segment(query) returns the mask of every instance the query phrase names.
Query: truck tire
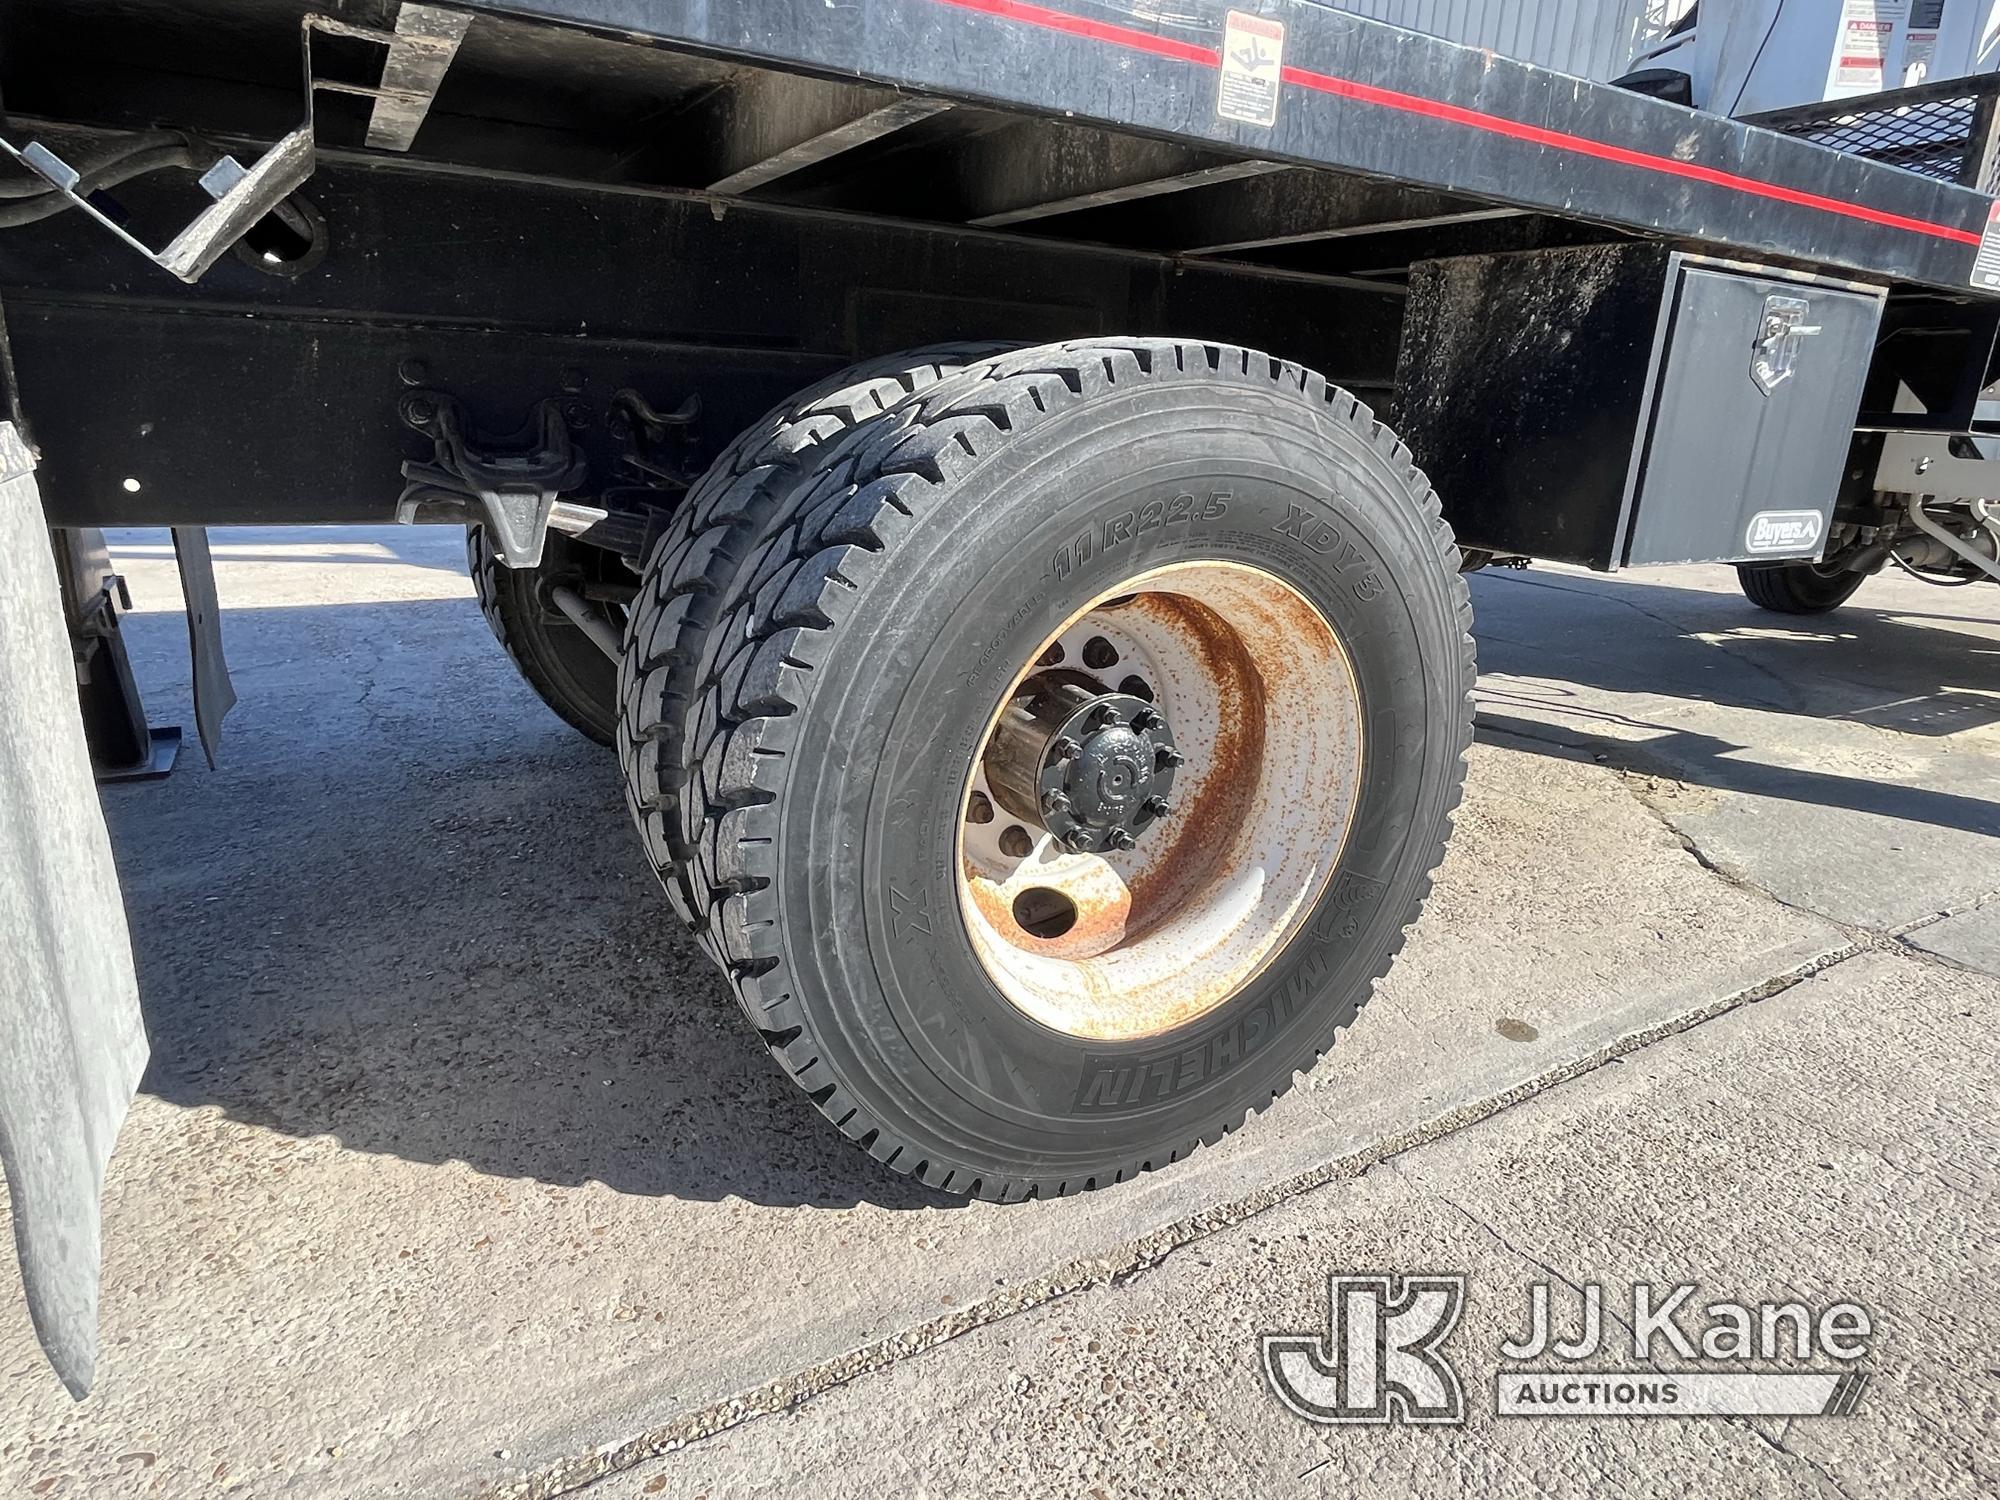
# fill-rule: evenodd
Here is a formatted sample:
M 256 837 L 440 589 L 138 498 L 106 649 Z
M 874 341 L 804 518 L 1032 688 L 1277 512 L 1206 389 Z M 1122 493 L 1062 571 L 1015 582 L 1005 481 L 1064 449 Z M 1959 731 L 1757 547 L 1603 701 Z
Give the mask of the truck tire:
M 467 526 L 467 566 L 487 624 L 528 684 L 549 708 L 572 727 L 594 741 L 608 746 L 614 744 L 618 723 L 617 664 L 546 598 L 545 587 L 553 580 L 568 578 L 580 583 L 610 555 L 584 547 L 553 531 L 546 536 L 543 564 L 530 570 L 501 566 L 480 525 Z M 622 633 L 625 611 L 618 605 L 600 604 L 606 623 Z
M 1410 454 L 1365 406 L 1306 369 L 1239 348 L 1158 340 L 1097 340 L 1014 351 L 932 384 L 826 447 L 728 593 L 689 725 L 679 840 L 708 917 L 703 937 L 777 1061 L 839 1129 L 886 1165 L 935 1187 L 998 1200 L 1104 1186 L 1176 1160 L 1272 1103 L 1355 1018 L 1425 900 L 1459 799 L 1471 726 L 1470 606 L 1453 537 Z M 667 714 L 682 708 L 638 676 L 628 683 L 627 780 L 651 787 Z M 670 846 L 661 809 L 637 798 L 656 862 Z M 659 607 L 646 589 L 634 640 Z
M 646 570 L 640 621 L 619 673 L 619 697 L 629 711 L 646 704 L 643 722 L 628 714 L 619 725 L 621 757 L 639 772 L 626 778 L 628 802 L 675 910 L 697 936 L 707 924 L 708 902 L 696 899 L 685 873 L 688 851 L 680 834 L 679 795 L 689 770 L 683 751 L 683 731 L 720 608 L 770 517 L 803 481 L 823 447 L 856 425 L 963 365 L 1012 346 L 982 343 L 936 346 L 890 355 L 846 368 L 791 397 L 735 438 L 694 486 L 657 543 Z M 651 735 L 651 748 L 641 750 L 638 740 Z
M 1742 593 L 1754 604 L 1767 611 L 1793 615 L 1810 615 L 1830 612 L 1846 602 L 1857 591 L 1867 575 L 1857 572 L 1826 573 L 1810 561 L 1736 568 Z

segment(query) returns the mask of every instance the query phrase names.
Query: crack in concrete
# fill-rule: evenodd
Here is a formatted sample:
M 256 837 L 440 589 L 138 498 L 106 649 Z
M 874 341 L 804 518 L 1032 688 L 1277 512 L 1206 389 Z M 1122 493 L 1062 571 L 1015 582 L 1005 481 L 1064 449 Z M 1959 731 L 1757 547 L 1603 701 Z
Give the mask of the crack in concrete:
M 1975 974 L 1984 972 L 1908 942 L 1908 935 L 1985 905 L 1997 893 L 1989 893 L 1885 929 L 1848 921 L 1788 899 L 1713 857 L 1663 810 L 1628 785 L 1627 793 L 1662 825 L 1700 867 L 1743 894 L 1765 899 L 1794 913 L 1834 927 L 1863 948 L 1889 954 L 1930 967 Z
M 1097 1287 L 1119 1287 L 1165 1263 L 1174 1253 L 1332 1183 L 1354 1180 L 1381 1163 L 1490 1120 L 1538 1095 L 1746 1006 L 1774 997 L 1868 950 L 1850 942 L 1690 1012 L 1632 1033 L 1482 1101 L 1474 1102 L 1244 1196 L 1163 1226 L 1106 1255 L 1073 1261 L 954 1311 L 676 1417 L 639 1435 L 546 1465 L 509 1481 L 490 1482 L 471 1492 L 475 1500 L 552 1500 L 658 1457 L 677 1452 L 756 1418 L 793 1411 L 820 1395 L 967 1334 Z
M 1772 1450 L 1809 1468 L 1829 1485 L 1845 1500 L 1854 1500 L 1853 1495 L 1834 1472 L 1819 1460 L 1788 1445 L 1784 1431 L 1774 1437 L 1745 1419 L 1729 1418 L 1730 1426 L 1738 1426 L 1754 1434 L 1756 1438 Z
M 1558 1269 L 1545 1259 L 1518 1245 L 1496 1225 L 1449 1195 L 1403 1172 L 1399 1160 L 1387 1164 L 1395 1173 L 1423 1195 L 1431 1197 L 1451 1209 L 1484 1233 L 1508 1253 L 1531 1264 L 1553 1279 L 1561 1282 L 1581 1298 L 1585 1295 L 1583 1285 Z M 1619 1317 L 1614 1308 L 1604 1308 L 1604 1314 L 1631 1333 L 1630 1323 Z
M 1702 869 L 1743 894 L 1767 900 L 1795 914 L 1834 927 L 1858 945 L 1932 967 L 1987 977 L 1986 971 L 1909 943 L 1908 935 L 1960 915 L 1979 910 L 2000 896 L 2000 891 L 1989 891 L 1885 929 L 1851 922 L 1787 898 L 1710 854 L 1660 806 L 1629 782 L 1629 775 L 1656 775 L 1639 767 L 1614 764 L 1574 741 L 1485 724 L 1487 732 L 1505 738 L 1524 740 L 1592 757 L 1592 762 L 1614 773 L 1620 786 L 1636 805 L 1655 819 Z

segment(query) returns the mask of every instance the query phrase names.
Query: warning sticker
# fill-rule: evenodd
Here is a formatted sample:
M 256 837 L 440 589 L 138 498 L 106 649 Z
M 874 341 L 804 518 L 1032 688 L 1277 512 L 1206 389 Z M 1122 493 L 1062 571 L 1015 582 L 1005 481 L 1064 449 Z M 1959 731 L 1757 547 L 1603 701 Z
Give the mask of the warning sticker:
M 1909 14 L 1909 0 L 1844 0 L 1827 93 L 1828 98 L 1848 97 L 1887 90 L 1889 59 Z
M 1935 31 L 1920 31 L 1912 29 L 1907 35 L 1902 63 L 1902 87 L 1915 87 L 1927 81 L 1936 55 L 1939 33 Z
M 1989 211 L 1989 216 L 1972 272 L 1971 284 L 1982 289 L 2000 291 L 2000 202 L 1996 202 Z
M 1936 57 L 1942 23 L 1945 0 L 1913 0 L 1911 7 L 1901 66 L 1902 87 L 1915 87 L 1928 80 Z
M 1269 127 L 1275 124 L 1279 100 L 1284 29 L 1281 23 L 1231 10 L 1227 13 L 1216 113 L 1222 118 Z

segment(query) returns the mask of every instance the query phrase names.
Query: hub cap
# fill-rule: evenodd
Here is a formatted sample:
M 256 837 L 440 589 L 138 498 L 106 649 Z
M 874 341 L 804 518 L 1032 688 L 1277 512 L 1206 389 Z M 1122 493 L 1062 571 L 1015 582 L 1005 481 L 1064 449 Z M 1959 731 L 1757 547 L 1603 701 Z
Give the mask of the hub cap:
M 989 786 L 1005 811 L 1043 830 L 1073 854 L 1128 850 L 1172 811 L 1171 792 L 1176 770 L 1183 760 L 1163 713 L 1148 699 L 1104 689 L 1091 678 L 1078 672 L 1049 672 L 1030 677 L 1002 715 L 989 739 L 984 768 Z

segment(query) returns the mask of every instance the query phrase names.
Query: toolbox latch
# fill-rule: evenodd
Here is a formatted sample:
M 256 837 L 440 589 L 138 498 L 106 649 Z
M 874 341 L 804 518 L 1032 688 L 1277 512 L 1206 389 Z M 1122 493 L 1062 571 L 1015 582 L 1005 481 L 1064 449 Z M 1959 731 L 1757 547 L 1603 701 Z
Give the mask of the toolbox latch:
M 1752 378 L 1767 397 L 1794 374 L 1801 339 L 1822 333 L 1823 327 L 1804 323 L 1811 312 L 1810 301 L 1801 297 L 1773 294 L 1766 299 L 1751 363 Z

